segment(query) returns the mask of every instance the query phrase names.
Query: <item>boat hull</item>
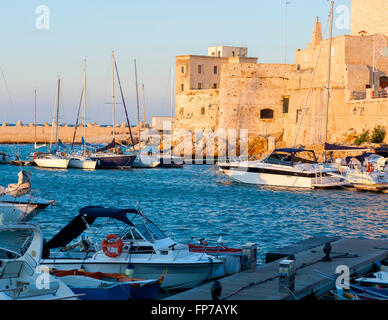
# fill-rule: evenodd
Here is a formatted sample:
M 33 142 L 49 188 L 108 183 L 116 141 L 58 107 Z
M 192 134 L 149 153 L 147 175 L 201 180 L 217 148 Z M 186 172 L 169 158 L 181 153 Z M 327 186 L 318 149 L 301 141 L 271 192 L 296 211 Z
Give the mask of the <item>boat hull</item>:
M 223 173 L 232 179 L 238 182 L 249 184 L 268 186 L 291 187 L 300 188 L 331 187 L 339 187 L 345 184 L 340 180 L 342 179 L 332 177 L 324 174 L 322 175 L 317 175 L 312 172 L 296 172 L 286 171 L 254 168 L 223 166 L 219 167 L 219 171 Z
M 30 220 L 37 215 L 38 211 L 37 209 L 37 205 L 27 204 L 0 203 L 0 223 L 17 223 L 26 221 Z
M 110 155 L 104 156 L 106 155 L 98 156 L 100 155 L 96 155 L 91 157 L 91 159 L 97 161 L 97 168 L 104 169 L 126 169 L 131 168 L 136 157 L 135 155 Z
M 70 168 L 85 169 L 92 170 L 96 169 L 97 164 L 97 160 L 92 160 L 74 159 L 70 159 L 68 167 Z
M 223 267 L 223 263 L 219 262 L 209 263 L 211 262 L 193 263 L 175 263 L 157 262 L 147 263 L 135 262 L 131 260 L 116 262 L 112 259 L 112 262 L 101 262 L 89 259 L 84 260 L 62 259 L 43 259 L 42 264 L 62 270 L 83 269 L 88 272 L 117 273 L 125 274 L 129 262 L 134 268 L 134 272 L 133 277 L 144 279 L 150 279 L 159 278 L 167 269 L 167 274 L 160 288 L 168 290 L 190 289 L 209 279 L 209 275 L 213 273 L 215 269 Z
M 38 167 L 49 168 L 63 169 L 67 169 L 69 165 L 69 159 L 45 159 L 43 158 L 41 159 L 37 158 L 39 159 L 34 159 L 34 161 Z

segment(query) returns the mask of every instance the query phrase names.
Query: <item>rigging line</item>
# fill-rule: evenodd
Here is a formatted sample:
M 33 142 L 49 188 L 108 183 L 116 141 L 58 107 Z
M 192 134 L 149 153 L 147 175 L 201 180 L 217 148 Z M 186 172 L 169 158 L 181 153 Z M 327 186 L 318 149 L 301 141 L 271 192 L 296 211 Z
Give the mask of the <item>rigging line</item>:
M 8 97 L 10 101 L 11 106 L 14 110 L 14 106 L 10 91 L 8 87 L 7 80 L 6 82 L 5 74 L 3 70 L 0 65 L 0 71 L 2 75 L 2 77 L 4 82 Z
M 313 83 L 315 76 L 316 70 L 321 53 L 323 45 L 323 39 L 320 44 L 320 46 L 316 61 L 315 61 L 313 74 L 311 79 L 310 83 L 305 102 L 304 106 L 302 110 L 302 114 L 301 117 L 297 130 L 293 144 L 293 148 L 295 147 L 296 143 L 299 133 L 302 122 L 307 108 L 307 104 L 309 99 Z M 324 35 L 326 35 L 327 30 L 329 23 L 331 14 L 330 13 L 325 27 Z
M 115 70 L 116 68 L 116 73 L 119 85 L 121 95 L 124 108 L 126 116 L 126 118 L 129 129 L 131 140 L 131 145 L 133 149 L 133 151 L 135 151 L 134 146 L 134 142 L 131 129 L 131 125 L 130 124 L 127 110 L 123 93 L 120 79 L 118 71 L 118 69 L 117 65 L 116 60 L 114 60 Z
M 80 99 L 79 104 L 77 116 L 74 132 L 71 148 L 71 151 L 73 151 L 74 144 L 77 130 L 78 125 L 79 121 L 79 116 L 82 102 L 83 98 L 84 87 L 82 90 Z

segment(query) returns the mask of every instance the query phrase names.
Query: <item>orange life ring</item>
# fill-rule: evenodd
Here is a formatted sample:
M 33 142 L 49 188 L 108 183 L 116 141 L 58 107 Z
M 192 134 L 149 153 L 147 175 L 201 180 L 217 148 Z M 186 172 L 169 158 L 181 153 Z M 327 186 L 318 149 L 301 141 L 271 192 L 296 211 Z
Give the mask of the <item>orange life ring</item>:
M 108 234 L 105 238 L 102 243 L 102 249 L 105 255 L 109 257 L 115 258 L 120 256 L 122 252 L 123 246 L 123 241 L 117 235 L 113 234 Z
M 374 171 L 374 167 L 372 163 L 368 163 L 366 168 L 367 168 L 368 173 L 370 173 Z

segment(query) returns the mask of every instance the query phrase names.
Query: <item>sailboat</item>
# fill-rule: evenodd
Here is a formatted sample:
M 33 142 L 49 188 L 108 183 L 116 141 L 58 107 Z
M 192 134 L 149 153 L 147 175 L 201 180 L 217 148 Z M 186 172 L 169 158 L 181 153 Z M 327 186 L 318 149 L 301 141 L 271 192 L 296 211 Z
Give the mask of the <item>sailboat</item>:
M 133 154 L 129 154 L 110 152 L 106 152 L 110 149 L 112 149 L 116 146 L 115 135 L 115 87 L 114 83 L 115 69 L 118 80 L 121 95 L 127 120 L 127 125 L 128 125 L 132 143 L 133 143 L 131 128 L 129 121 L 123 94 L 114 54 L 114 52 L 112 49 L 112 116 L 113 120 L 112 133 L 113 138 L 111 143 L 104 147 L 97 149 L 95 153 L 91 155 L 91 159 L 97 161 L 97 167 L 103 169 L 127 169 L 131 168 L 136 157 L 137 156 Z
M 143 152 L 141 144 L 141 138 L 140 117 L 139 103 L 138 92 L 138 86 L 137 75 L 136 60 L 134 60 L 135 69 L 136 91 L 137 108 L 138 130 L 138 138 L 139 136 L 138 145 L 138 154 L 133 164 L 133 168 L 153 168 L 157 167 L 160 163 L 161 162 L 157 160 L 157 158 L 150 156 L 146 153 Z M 143 86 L 143 109 L 144 107 L 144 84 Z
M 67 169 L 69 164 L 69 160 L 65 154 L 57 153 L 58 141 L 59 110 L 60 100 L 60 83 L 61 79 L 58 76 L 57 93 L 57 106 L 54 115 L 56 118 L 55 126 L 56 130 L 55 137 L 55 149 L 51 152 L 52 140 L 50 146 L 50 152 L 35 152 L 33 155 L 33 159 L 37 166 L 46 168 Z M 52 132 L 53 134 L 53 127 Z
M 82 153 L 74 153 L 70 154 L 69 165 L 70 168 L 87 169 L 92 170 L 96 168 L 97 164 L 97 160 L 93 160 L 87 156 L 86 151 L 86 140 L 85 142 L 86 136 L 86 59 L 84 59 L 83 82 L 82 98 L 83 102 L 82 126 L 83 130 L 82 139 Z M 78 125 L 78 116 L 77 119 L 77 123 L 75 127 L 75 132 Z M 74 136 L 75 139 L 75 133 Z

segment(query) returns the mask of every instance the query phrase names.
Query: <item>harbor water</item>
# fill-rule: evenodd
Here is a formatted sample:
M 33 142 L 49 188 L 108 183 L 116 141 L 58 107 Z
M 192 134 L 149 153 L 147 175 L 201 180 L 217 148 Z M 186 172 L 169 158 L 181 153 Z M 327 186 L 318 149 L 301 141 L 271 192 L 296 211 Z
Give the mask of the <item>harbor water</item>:
M 181 169 L 147 169 L 83 171 L 75 169 L 57 170 L 28 167 L 22 169 L 32 171 L 32 184 L 33 194 L 49 200 L 55 199 L 57 206 L 50 206 L 34 219 L 41 227 L 45 238 L 49 239 L 54 235 L 77 214 L 79 209 L 91 205 L 98 205 L 107 207 L 128 208 L 139 206 L 147 217 L 153 221 L 169 236 L 181 243 L 196 242 L 203 237 L 210 243 L 222 236 L 225 245 L 233 247 L 249 242 L 257 243 L 259 262 L 263 262 L 265 253 L 276 248 L 283 247 L 318 234 L 322 236 L 363 237 L 373 239 L 388 239 L 388 194 L 382 194 L 351 191 L 343 189 L 335 190 L 315 190 L 287 189 L 253 186 L 236 183 L 217 175 L 215 167 L 210 166 L 186 165 Z M 0 165 L 0 185 L 5 187 L 11 183 L 16 183 L 20 166 Z M 23 160 L 33 149 L 33 145 L 8 146 L 3 144 L 0 149 L 6 152 L 19 152 Z

